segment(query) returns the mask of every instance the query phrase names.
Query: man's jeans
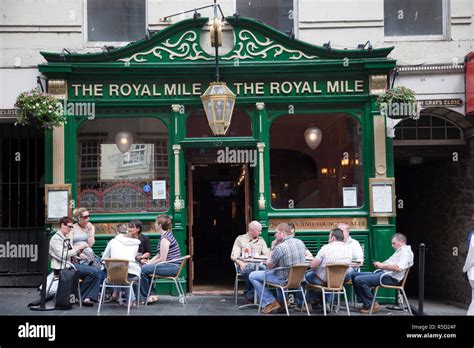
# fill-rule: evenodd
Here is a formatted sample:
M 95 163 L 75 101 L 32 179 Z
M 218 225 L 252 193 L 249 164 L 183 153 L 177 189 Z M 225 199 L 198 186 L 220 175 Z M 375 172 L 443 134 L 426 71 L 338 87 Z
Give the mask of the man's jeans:
M 380 284 L 380 279 L 385 272 L 380 271 L 375 273 L 369 272 L 354 272 L 351 277 L 354 291 L 359 302 L 362 302 L 364 310 L 370 308 L 373 298 L 372 288 L 374 288 Z M 398 285 L 399 282 L 395 279 L 389 276 L 385 276 L 383 279 L 383 285 Z
M 259 300 L 262 293 L 263 284 L 265 275 L 266 275 L 266 282 L 270 282 L 284 286 L 287 282 L 287 278 L 281 278 L 276 276 L 272 270 L 267 271 L 254 271 L 250 273 L 249 278 L 250 281 L 253 285 L 256 291 Z M 275 298 L 268 288 L 265 288 L 263 295 L 262 303 L 262 307 L 265 307 L 272 302 L 276 300 Z M 277 289 L 277 293 L 278 301 L 283 302 L 283 295 L 280 289 Z
M 151 281 L 150 275 L 154 272 L 156 266 L 155 274 L 162 276 L 175 276 L 179 270 L 180 264 L 172 264 L 168 263 L 166 264 L 146 264 L 142 267 L 141 271 L 140 290 L 140 301 L 146 301 Z M 155 293 L 153 287 L 151 293 Z
M 247 265 L 243 271 L 242 271 L 239 266 L 239 271 L 242 276 L 244 279 L 246 285 L 246 289 L 244 291 L 244 295 L 247 300 L 253 300 L 254 296 L 254 287 L 250 281 L 249 278 L 250 273 L 256 270 L 256 266 L 261 270 L 265 269 L 265 266 L 259 266 L 255 264 L 247 264 Z
M 302 282 L 301 285 L 304 291 L 307 282 L 314 285 L 326 285 L 326 282 L 325 282 L 318 277 L 316 275 L 313 270 L 310 270 L 306 272 L 305 277 L 305 281 Z M 301 307 L 303 303 L 303 297 L 301 293 L 297 291 L 296 296 L 296 306 Z M 315 299 L 316 299 L 315 292 L 316 291 L 309 291 L 306 296 L 306 301 L 309 302 Z

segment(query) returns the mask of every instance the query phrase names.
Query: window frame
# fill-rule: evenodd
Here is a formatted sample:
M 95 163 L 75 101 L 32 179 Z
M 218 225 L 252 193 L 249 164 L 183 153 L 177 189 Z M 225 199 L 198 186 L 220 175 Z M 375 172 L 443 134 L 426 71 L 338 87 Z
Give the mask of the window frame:
M 368 177 L 367 166 L 370 161 L 370 156 L 367 152 L 367 138 L 370 134 L 365 129 L 367 121 L 363 115 L 364 113 L 361 109 L 355 108 L 329 108 L 321 107 L 316 111 L 308 108 L 302 109 L 292 115 L 296 117 L 311 113 L 315 115 L 338 113 L 343 113 L 348 117 L 352 118 L 358 125 L 361 131 L 360 138 L 360 158 L 362 159 L 361 170 L 360 185 L 363 195 L 362 199 L 358 198 L 358 206 L 350 207 L 310 207 L 290 208 L 284 207 L 280 208 L 273 206 L 271 196 L 271 162 L 270 158 L 271 144 L 270 130 L 275 120 L 283 116 L 289 116 L 288 111 L 276 110 L 269 111 L 268 136 L 268 152 L 266 161 L 268 168 L 268 173 L 266 173 L 265 185 L 269 188 L 269 192 L 267 196 L 269 216 L 275 214 L 297 213 L 297 214 L 311 211 L 322 212 L 333 211 L 356 212 L 365 212 L 369 209 L 368 202 Z
M 298 27 L 299 19 L 299 0 L 293 0 L 293 7 L 292 5 L 293 13 L 293 32 L 295 36 L 295 38 L 299 39 L 299 25 Z M 234 13 L 237 13 L 237 1 L 239 0 L 233 0 L 233 3 Z M 283 33 L 280 29 L 272 27 L 273 28 L 278 31 Z
M 129 44 L 132 41 L 89 41 L 88 30 L 88 4 L 89 0 L 85 0 L 83 3 L 83 41 L 85 48 L 103 48 L 104 45 L 117 47 L 123 47 Z M 148 12 L 149 14 L 148 6 L 148 2 L 149 1 L 145 0 L 145 32 L 149 27 L 149 23 Z
M 384 42 L 398 42 L 421 41 L 445 41 L 450 40 L 451 34 L 450 27 L 451 21 L 450 0 L 442 0 L 443 25 L 442 23 L 443 34 L 439 35 L 421 35 L 389 36 L 385 36 L 385 20 L 384 23 Z M 385 8 L 384 6 L 383 15 L 385 18 Z

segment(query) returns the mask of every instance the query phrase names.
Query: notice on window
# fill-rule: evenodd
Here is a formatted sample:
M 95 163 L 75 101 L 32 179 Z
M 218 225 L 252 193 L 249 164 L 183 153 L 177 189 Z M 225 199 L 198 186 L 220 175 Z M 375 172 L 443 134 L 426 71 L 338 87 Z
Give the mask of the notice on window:
M 355 187 L 343 187 L 343 206 L 346 207 L 357 207 L 357 188 Z
M 392 189 L 392 185 L 380 184 L 382 185 L 373 185 L 372 189 L 373 201 L 373 213 L 393 213 L 393 204 Z
M 152 181 L 153 191 L 153 200 L 157 200 L 166 199 L 166 182 L 167 181 L 163 180 Z

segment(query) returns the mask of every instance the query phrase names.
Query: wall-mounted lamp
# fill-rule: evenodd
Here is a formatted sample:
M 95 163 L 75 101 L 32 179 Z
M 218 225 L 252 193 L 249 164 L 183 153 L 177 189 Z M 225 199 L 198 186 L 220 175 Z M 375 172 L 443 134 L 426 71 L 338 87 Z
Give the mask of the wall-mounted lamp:
M 201 97 L 202 102 L 209 125 L 214 135 L 225 135 L 230 126 L 236 95 L 228 88 L 224 82 L 220 82 L 219 69 L 219 60 L 218 47 L 222 45 L 222 33 L 221 20 L 217 16 L 218 5 L 216 5 L 216 0 L 214 0 L 214 20 L 210 30 L 211 46 L 215 48 L 215 61 L 216 65 L 215 78 L 215 82 L 211 82 L 209 86 Z
M 363 50 L 367 45 L 367 48 L 369 52 L 373 50 L 373 46 L 371 45 L 370 41 L 368 41 L 364 44 L 358 44 L 357 48 Z
M 304 134 L 305 141 L 309 148 L 313 150 L 315 150 L 320 144 L 322 140 L 322 132 L 319 128 L 315 127 L 311 127 L 307 129 L 306 130 Z
M 115 138 L 115 142 L 118 148 L 121 153 L 127 153 L 133 143 L 133 135 L 128 131 L 121 131 L 116 134 Z

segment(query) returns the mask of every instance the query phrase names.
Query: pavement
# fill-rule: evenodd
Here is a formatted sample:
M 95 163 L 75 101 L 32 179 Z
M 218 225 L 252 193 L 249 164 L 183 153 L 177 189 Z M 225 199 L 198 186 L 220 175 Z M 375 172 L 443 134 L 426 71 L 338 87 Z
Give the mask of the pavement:
M 237 306 L 235 303 L 232 291 L 208 292 L 204 291 L 187 295 L 188 303 L 185 307 L 179 302 L 177 297 L 160 295 L 158 300 L 155 304 L 130 309 L 130 316 L 259 316 L 283 316 L 287 314 L 258 314 L 256 308 L 241 308 L 237 307 L 245 304 L 243 296 L 239 296 Z M 75 304 L 71 310 L 31 311 L 27 305 L 39 298 L 40 292 L 35 288 L 0 288 L 0 316 L 9 316 L 84 316 L 97 315 L 97 303 L 93 307 L 81 308 Z M 429 299 L 424 301 L 424 314 L 439 316 L 466 316 L 466 309 L 434 301 Z M 125 316 L 127 309 L 115 303 L 105 303 L 101 309 L 100 316 Z M 408 312 L 387 309 L 385 305 L 381 305 L 381 310 L 375 316 L 407 316 Z M 328 316 L 347 316 L 346 311 L 341 309 L 338 313 L 329 313 Z M 413 310 L 417 311 L 418 301 L 412 298 L 410 302 Z M 290 309 L 290 316 L 302 316 L 307 315 Z M 351 307 L 351 316 L 368 316 L 359 313 Z M 322 313 L 310 313 L 315 316 L 322 316 Z M 53 300 L 46 304 L 53 307 Z

